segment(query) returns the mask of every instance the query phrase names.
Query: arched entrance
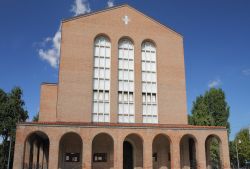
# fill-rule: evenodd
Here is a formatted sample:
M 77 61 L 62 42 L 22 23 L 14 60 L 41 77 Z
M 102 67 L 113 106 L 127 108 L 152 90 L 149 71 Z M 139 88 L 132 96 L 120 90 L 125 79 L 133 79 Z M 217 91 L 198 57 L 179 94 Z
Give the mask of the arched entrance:
M 208 136 L 205 143 L 206 155 L 206 163 L 207 169 L 220 169 L 221 167 L 221 149 L 221 141 L 219 137 L 214 135 L 209 135 L 211 136 Z
M 105 133 L 102 133 L 95 136 L 92 142 L 92 169 L 109 169 L 114 167 L 114 143 L 113 138 L 109 135 Z
M 153 169 L 170 169 L 171 167 L 171 156 L 170 140 L 167 136 L 163 134 L 159 134 L 154 138 L 152 146 L 153 157 L 152 159 Z
M 194 136 L 188 134 L 183 136 L 180 142 L 180 149 L 181 169 L 195 169 L 197 168 L 196 155 L 196 142 L 197 142 Z
M 58 164 L 60 169 L 81 169 L 82 167 L 82 141 L 81 137 L 78 134 L 71 132 L 63 135 L 60 141 L 59 150 L 59 161 L 58 159 L 59 164 Z
M 132 144 L 127 141 L 124 141 L 123 146 L 123 150 L 126 150 L 123 153 L 123 165 L 124 167 L 122 168 L 127 169 L 133 169 L 134 165 L 133 167 L 134 162 L 133 159 L 134 158 L 133 153 L 133 148 Z
M 25 143 L 24 158 L 23 165 L 24 169 L 30 169 L 35 168 L 44 169 L 48 169 L 49 155 L 49 140 L 48 136 L 44 133 L 40 131 L 38 131 L 31 133 L 26 139 Z
M 124 139 L 123 146 L 123 169 L 132 169 L 136 168 L 139 169 L 143 168 L 143 141 L 140 136 L 139 136 L 136 134 L 130 134 Z

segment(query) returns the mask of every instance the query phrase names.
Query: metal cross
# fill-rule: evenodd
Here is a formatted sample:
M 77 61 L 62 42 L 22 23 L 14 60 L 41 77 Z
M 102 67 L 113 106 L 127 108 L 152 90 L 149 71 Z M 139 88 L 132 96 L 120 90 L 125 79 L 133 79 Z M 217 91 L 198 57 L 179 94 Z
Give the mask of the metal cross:
M 126 25 L 127 25 L 130 20 L 128 16 L 126 15 L 125 15 L 122 20 L 123 20 Z

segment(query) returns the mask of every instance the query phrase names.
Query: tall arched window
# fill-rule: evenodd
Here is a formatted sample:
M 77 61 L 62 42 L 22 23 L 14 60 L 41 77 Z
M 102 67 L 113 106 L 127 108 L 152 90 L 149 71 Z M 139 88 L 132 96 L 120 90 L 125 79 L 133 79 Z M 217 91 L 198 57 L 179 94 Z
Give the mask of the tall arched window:
M 143 123 L 158 123 L 158 119 L 157 100 L 157 82 L 156 61 L 156 49 L 154 44 L 150 42 L 147 41 L 142 44 L 142 52 L 141 50 L 142 56 L 142 90 L 143 110 L 142 114 L 143 118 Z
M 94 68 L 93 73 L 94 71 L 93 80 L 93 104 L 92 121 L 95 122 L 110 122 L 110 66 L 111 48 L 111 44 L 108 38 L 103 36 L 98 36 L 100 37 L 97 37 L 94 43 Z
M 118 122 L 125 123 L 131 123 L 135 122 L 134 111 L 134 46 L 132 42 L 128 39 L 122 39 L 119 43 L 119 53 L 118 60 L 119 58 L 118 75 L 119 84 L 118 95 L 119 108 L 118 111 Z

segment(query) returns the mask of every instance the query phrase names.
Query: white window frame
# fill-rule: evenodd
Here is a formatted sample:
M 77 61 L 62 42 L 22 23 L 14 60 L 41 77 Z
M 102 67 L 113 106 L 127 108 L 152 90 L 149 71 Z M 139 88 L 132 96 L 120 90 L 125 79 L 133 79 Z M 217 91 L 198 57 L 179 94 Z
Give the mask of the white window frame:
M 120 39 L 118 46 L 118 122 L 121 123 L 133 123 L 135 122 L 135 118 L 134 87 L 134 46 L 131 40 L 125 38 L 121 40 Z M 132 75 L 133 77 L 130 76 Z M 126 98 L 127 95 L 127 100 Z
M 110 65 L 111 59 L 111 45 L 110 41 L 107 37 L 103 36 L 99 36 L 95 39 L 94 46 L 94 59 L 93 70 L 93 89 L 92 120 L 94 122 L 110 122 L 110 75 L 111 69 Z M 101 63 L 102 60 L 102 65 Z
M 154 44 L 148 41 L 146 41 L 142 43 L 141 56 L 142 68 L 141 73 L 142 71 L 142 113 L 143 123 L 158 123 L 158 108 L 157 87 L 157 61 L 156 48 Z M 154 96 L 155 100 L 156 98 L 155 102 L 152 101 Z

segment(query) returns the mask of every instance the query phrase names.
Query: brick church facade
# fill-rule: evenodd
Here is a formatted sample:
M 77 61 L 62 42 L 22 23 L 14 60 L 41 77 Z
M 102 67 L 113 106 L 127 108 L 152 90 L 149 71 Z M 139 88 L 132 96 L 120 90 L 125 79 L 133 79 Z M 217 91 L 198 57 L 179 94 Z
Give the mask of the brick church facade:
M 216 139 L 219 144 L 219 168 L 230 169 L 227 129 L 223 127 L 203 126 L 196 126 L 188 125 L 186 105 L 186 94 L 183 37 L 171 29 L 127 5 L 119 6 L 63 20 L 61 28 L 62 32 L 61 52 L 58 84 L 45 83 L 41 85 L 41 93 L 39 121 L 17 124 L 14 160 L 14 169 L 102 169 L 183 169 L 196 168 L 201 169 L 212 168 L 213 163 L 210 157 L 210 150 L 211 140 Z

